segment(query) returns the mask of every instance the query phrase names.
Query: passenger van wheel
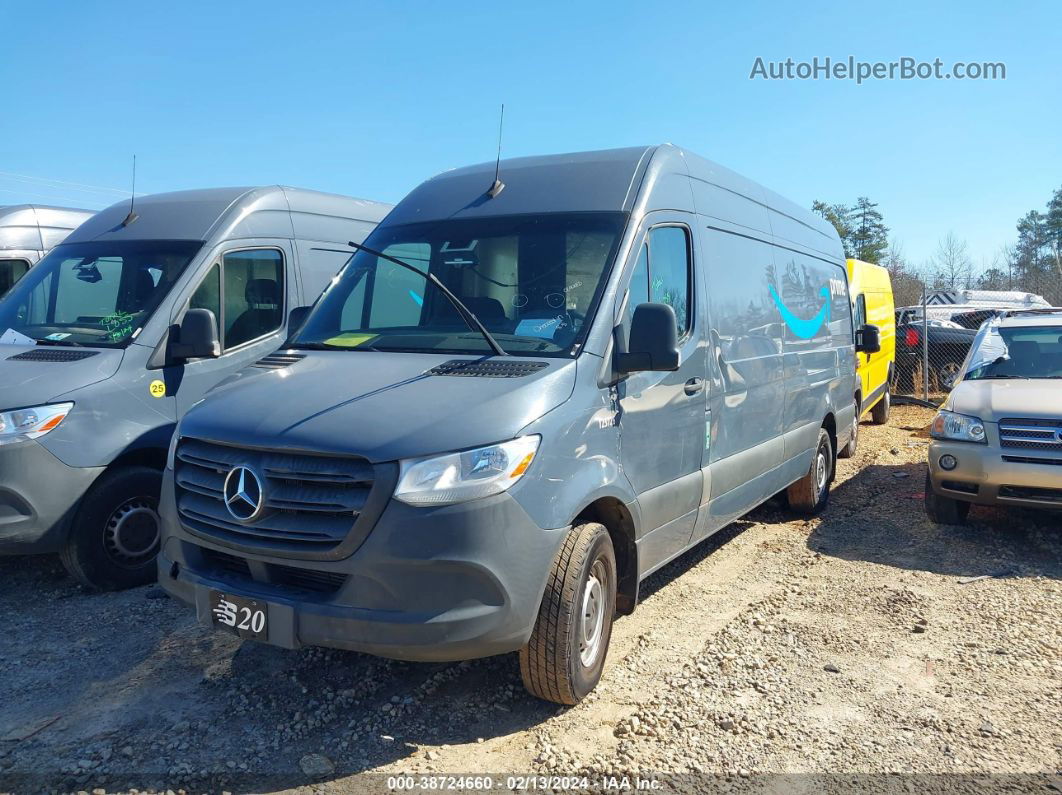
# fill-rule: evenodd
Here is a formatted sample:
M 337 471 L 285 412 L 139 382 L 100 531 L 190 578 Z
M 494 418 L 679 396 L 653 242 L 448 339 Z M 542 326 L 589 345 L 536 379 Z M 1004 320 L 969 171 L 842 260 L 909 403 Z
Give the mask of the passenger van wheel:
M 521 675 L 526 689 L 536 697 L 566 705 L 575 705 L 599 683 L 609 644 L 616 602 L 617 573 L 614 550 L 607 529 L 599 523 L 588 522 L 575 525 L 568 533 L 553 562 L 536 623 L 528 643 L 519 652 Z
M 891 389 L 887 386 L 884 394 L 880 400 L 874 405 L 871 411 L 872 422 L 877 425 L 882 425 L 887 424 L 889 418 L 891 407 Z
M 790 507 L 798 512 L 808 515 L 818 514 L 828 503 L 830 483 L 832 478 L 834 464 L 832 443 L 828 434 L 824 428 L 820 430 L 816 449 L 809 471 L 805 476 L 788 487 L 787 494 Z
M 113 470 L 102 475 L 83 500 L 60 554 L 63 565 L 71 575 L 84 585 L 101 590 L 118 590 L 154 582 L 156 578 L 155 559 L 159 545 L 160 522 L 158 512 L 158 502 L 161 489 L 161 473 L 149 467 L 137 466 Z
M 841 449 L 838 454 L 838 458 L 850 458 L 854 456 L 857 450 L 858 444 L 861 403 L 858 397 L 855 401 L 855 418 L 852 430 L 852 435 L 845 447 Z
M 925 496 L 924 501 L 926 513 L 930 520 L 937 524 L 952 525 L 961 525 L 967 522 L 971 503 L 942 496 L 935 493 L 928 472 L 925 483 Z

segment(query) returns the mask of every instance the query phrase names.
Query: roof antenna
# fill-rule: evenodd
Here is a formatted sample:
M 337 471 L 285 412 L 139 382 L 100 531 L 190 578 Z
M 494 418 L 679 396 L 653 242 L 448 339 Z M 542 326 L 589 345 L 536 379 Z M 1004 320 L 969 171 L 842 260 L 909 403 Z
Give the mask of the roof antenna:
M 139 215 L 134 211 L 135 193 L 136 159 L 136 154 L 133 155 L 132 174 L 132 189 L 130 201 L 130 209 L 128 214 L 121 224 L 122 227 L 126 227 L 138 219 Z
M 492 199 L 498 196 L 506 186 L 500 179 L 500 160 L 502 140 L 502 134 L 504 118 L 504 103 L 502 103 L 499 124 L 498 147 L 496 165 L 495 179 L 491 187 L 487 193 L 488 197 Z

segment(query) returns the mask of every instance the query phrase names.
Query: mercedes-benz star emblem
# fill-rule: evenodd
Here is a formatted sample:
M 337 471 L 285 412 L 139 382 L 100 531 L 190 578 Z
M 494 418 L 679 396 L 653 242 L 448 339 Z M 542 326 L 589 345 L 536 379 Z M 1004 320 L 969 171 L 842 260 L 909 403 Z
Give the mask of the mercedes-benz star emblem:
M 249 522 L 259 518 L 265 504 L 263 488 L 261 481 L 256 473 L 251 469 L 245 466 L 236 466 L 229 472 L 224 481 L 223 492 L 225 505 L 231 516 L 240 522 Z

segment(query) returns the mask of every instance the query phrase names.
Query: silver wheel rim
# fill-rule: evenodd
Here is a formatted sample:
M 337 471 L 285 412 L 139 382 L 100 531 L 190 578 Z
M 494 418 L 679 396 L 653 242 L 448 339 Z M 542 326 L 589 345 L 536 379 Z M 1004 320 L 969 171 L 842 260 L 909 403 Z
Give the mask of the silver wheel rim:
M 941 368 L 940 377 L 941 385 L 950 390 L 954 385 L 957 375 L 958 375 L 959 365 L 950 363 Z
M 605 621 L 606 605 L 606 588 L 607 576 L 604 562 L 599 559 L 594 562 L 584 587 L 581 600 L 579 643 L 580 660 L 583 666 L 589 668 L 596 662 L 600 652 Z
M 159 529 L 160 521 L 154 501 L 145 498 L 134 498 L 123 503 L 111 514 L 104 529 L 105 547 L 109 557 L 120 566 L 134 568 L 150 560 L 155 556 L 159 543 Z
M 828 465 L 825 453 L 820 449 L 818 452 L 816 460 L 816 484 L 819 494 L 824 490 L 827 481 Z

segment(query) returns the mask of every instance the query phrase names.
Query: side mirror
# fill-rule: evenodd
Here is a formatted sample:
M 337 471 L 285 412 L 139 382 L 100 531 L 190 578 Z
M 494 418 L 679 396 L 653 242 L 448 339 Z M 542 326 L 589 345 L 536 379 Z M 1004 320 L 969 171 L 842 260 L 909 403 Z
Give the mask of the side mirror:
M 621 374 L 643 371 L 673 371 L 679 368 L 679 354 L 677 338 L 677 322 L 673 307 L 660 303 L 644 303 L 637 306 L 632 319 L 627 353 L 616 353 L 616 371 Z
M 305 322 L 310 312 L 312 307 L 308 306 L 300 306 L 292 309 L 289 314 L 288 321 L 288 334 L 289 338 L 295 334 L 299 330 Z
M 881 351 L 880 336 L 880 331 L 877 326 L 868 324 L 862 326 L 856 330 L 855 343 L 856 351 L 860 353 L 872 354 Z
M 184 360 L 198 358 L 217 358 L 222 354 L 217 320 L 213 312 L 207 309 L 189 309 L 185 314 L 179 328 L 178 340 L 170 342 L 170 357 L 175 360 Z

